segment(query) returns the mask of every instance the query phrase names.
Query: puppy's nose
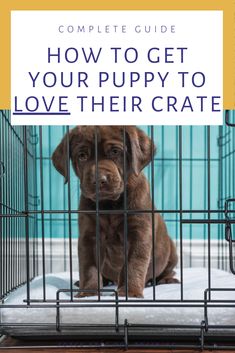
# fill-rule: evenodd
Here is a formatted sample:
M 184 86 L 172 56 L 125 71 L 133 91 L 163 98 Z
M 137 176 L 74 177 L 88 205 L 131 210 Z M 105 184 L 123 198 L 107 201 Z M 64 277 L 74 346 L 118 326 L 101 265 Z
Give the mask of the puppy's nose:
M 98 180 L 98 184 L 100 188 L 104 187 L 108 182 L 107 176 L 104 174 L 102 174 L 98 176 Z M 93 183 L 95 186 L 96 184 L 97 181 L 95 179 Z
M 107 176 L 105 175 L 101 175 L 99 178 L 99 182 L 100 186 L 105 186 L 103 185 L 107 184 L 108 180 L 107 181 Z

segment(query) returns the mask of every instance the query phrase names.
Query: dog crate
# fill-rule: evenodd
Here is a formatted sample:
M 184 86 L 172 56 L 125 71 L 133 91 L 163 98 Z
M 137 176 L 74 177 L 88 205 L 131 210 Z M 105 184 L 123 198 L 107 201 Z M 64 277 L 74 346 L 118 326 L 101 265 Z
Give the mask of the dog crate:
M 27 339 L 63 340 L 63 346 L 72 339 L 76 340 L 76 345 L 84 347 L 121 347 L 212 348 L 235 348 L 235 260 L 234 256 L 235 168 L 235 112 L 225 111 L 224 125 L 207 127 L 199 126 L 141 126 L 157 147 L 157 153 L 144 171 L 150 183 L 151 196 L 153 201 L 151 210 L 142 210 L 138 212 L 151 212 L 152 218 L 155 212 L 161 213 L 167 225 L 168 231 L 176 245 L 179 258 L 177 273 L 180 283 L 147 287 L 144 299 L 119 298 L 115 287 L 110 285 L 100 289 L 98 294 L 88 298 L 77 298 L 73 296 L 80 290 L 73 284 L 78 278 L 77 241 L 79 234 L 78 225 L 79 182 L 68 163 L 68 183 L 64 184 L 63 179 L 54 168 L 51 161 L 51 155 L 63 136 L 69 131 L 69 127 L 49 126 L 26 127 L 10 125 L 10 111 L 1 111 L 0 128 L 0 276 L 0 334 Z M 125 187 L 122 213 L 124 218 L 124 252 L 127 275 L 128 270 L 127 255 L 128 236 L 127 231 L 128 214 L 138 211 L 127 209 L 127 196 Z M 98 199 L 94 213 L 96 217 L 97 261 L 99 265 L 99 216 L 101 212 Z M 125 145 L 125 127 L 123 127 L 123 141 Z M 124 171 L 126 159 L 124 152 Z M 97 139 L 96 135 L 96 157 L 97 153 Z M 110 213 L 116 210 L 105 210 Z M 97 126 L 96 134 L 100 132 Z

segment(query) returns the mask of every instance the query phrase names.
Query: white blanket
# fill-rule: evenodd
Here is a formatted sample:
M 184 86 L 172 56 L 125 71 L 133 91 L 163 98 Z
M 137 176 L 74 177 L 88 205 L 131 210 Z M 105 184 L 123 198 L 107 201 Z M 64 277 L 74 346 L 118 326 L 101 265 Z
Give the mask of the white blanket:
M 129 323 L 168 324 L 200 324 L 204 317 L 203 312 L 203 308 L 185 307 L 153 307 L 154 303 L 150 302 L 147 306 L 133 307 L 133 301 L 130 307 L 119 307 L 120 324 L 127 318 Z M 114 323 L 115 311 L 114 307 L 98 308 L 85 307 L 79 308 L 71 307 L 73 308 L 61 308 L 61 324 L 83 323 L 94 324 L 101 324 Z M 5 308 L 1 310 L 1 322 L 6 323 L 55 323 L 56 308 L 46 308 L 47 303 L 43 303 L 43 308 Z M 203 300 L 204 296 L 204 291 L 208 286 L 208 273 L 207 269 L 199 268 L 186 268 L 183 272 L 183 298 L 187 300 Z M 229 300 L 235 300 L 235 280 L 235 276 L 227 272 L 213 269 L 211 272 L 211 288 L 233 288 L 234 291 L 229 291 L 211 292 L 211 299 L 224 301 Z M 56 299 L 56 293 L 58 289 L 68 289 L 70 284 L 69 279 L 69 273 L 62 273 L 58 274 L 46 274 L 46 299 Z M 234 307 L 226 308 L 208 308 L 209 324 L 235 325 L 235 303 Z M 180 284 L 168 284 L 156 286 L 156 304 L 158 300 L 180 300 Z M 5 303 L 13 305 L 21 304 L 26 305 L 24 301 L 26 298 L 26 284 L 10 294 Z M 30 295 L 31 299 L 42 299 L 42 275 L 34 279 L 30 284 Z M 149 287 L 144 290 L 144 299 L 152 299 L 153 293 L 153 287 Z M 109 300 L 114 304 L 114 296 L 106 295 L 101 296 L 101 300 Z M 61 293 L 60 299 L 69 299 L 70 293 Z M 78 279 L 78 275 L 74 273 L 73 283 Z M 177 272 L 178 279 L 180 277 L 179 270 Z M 97 299 L 95 296 L 87 299 Z M 110 289 L 115 287 L 104 287 Z M 181 305 L 179 302 L 174 304 Z

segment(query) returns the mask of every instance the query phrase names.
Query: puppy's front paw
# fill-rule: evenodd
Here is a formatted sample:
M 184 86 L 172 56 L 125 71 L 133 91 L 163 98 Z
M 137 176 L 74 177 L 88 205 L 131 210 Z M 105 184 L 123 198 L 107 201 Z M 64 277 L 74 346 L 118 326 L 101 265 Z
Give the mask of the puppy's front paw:
M 97 294 L 94 292 L 90 293 L 92 292 L 87 292 L 83 291 L 85 292 L 79 292 L 73 297 L 77 298 L 81 298 L 85 297 L 94 296 Z
M 81 298 L 85 297 L 96 296 L 98 295 L 98 291 L 97 289 L 91 290 L 87 289 L 87 290 L 86 289 L 82 290 L 83 291 L 77 293 L 74 297 L 77 298 Z M 102 291 L 100 291 L 100 294 L 102 294 Z
M 169 284 L 180 283 L 180 281 L 178 279 L 174 278 L 164 278 L 157 282 L 158 285 L 165 284 Z
M 133 290 L 128 290 L 128 297 L 140 298 L 144 298 L 143 291 L 144 290 L 140 290 L 137 289 Z M 121 288 L 119 289 L 118 290 L 118 296 L 121 297 L 126 297 L 126 293 L 125 288 Z

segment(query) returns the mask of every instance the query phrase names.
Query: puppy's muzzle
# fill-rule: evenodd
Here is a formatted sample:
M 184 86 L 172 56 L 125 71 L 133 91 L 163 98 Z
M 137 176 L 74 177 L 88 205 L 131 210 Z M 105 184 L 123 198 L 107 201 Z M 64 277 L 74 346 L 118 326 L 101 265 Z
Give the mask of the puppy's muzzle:
M 117 200 L 120 196 L 123 191 L 123 181 L 121 176 L 116 168 L 112 170 L 108 168 L 103 167 L 98 169 L 98 173 L 97 174 L 95 168 L 91 168 L 88 173 L 84 177 L 84 182 L 80 185 L 84 195 L 94 201 L 98 196 L 100 200 Z

